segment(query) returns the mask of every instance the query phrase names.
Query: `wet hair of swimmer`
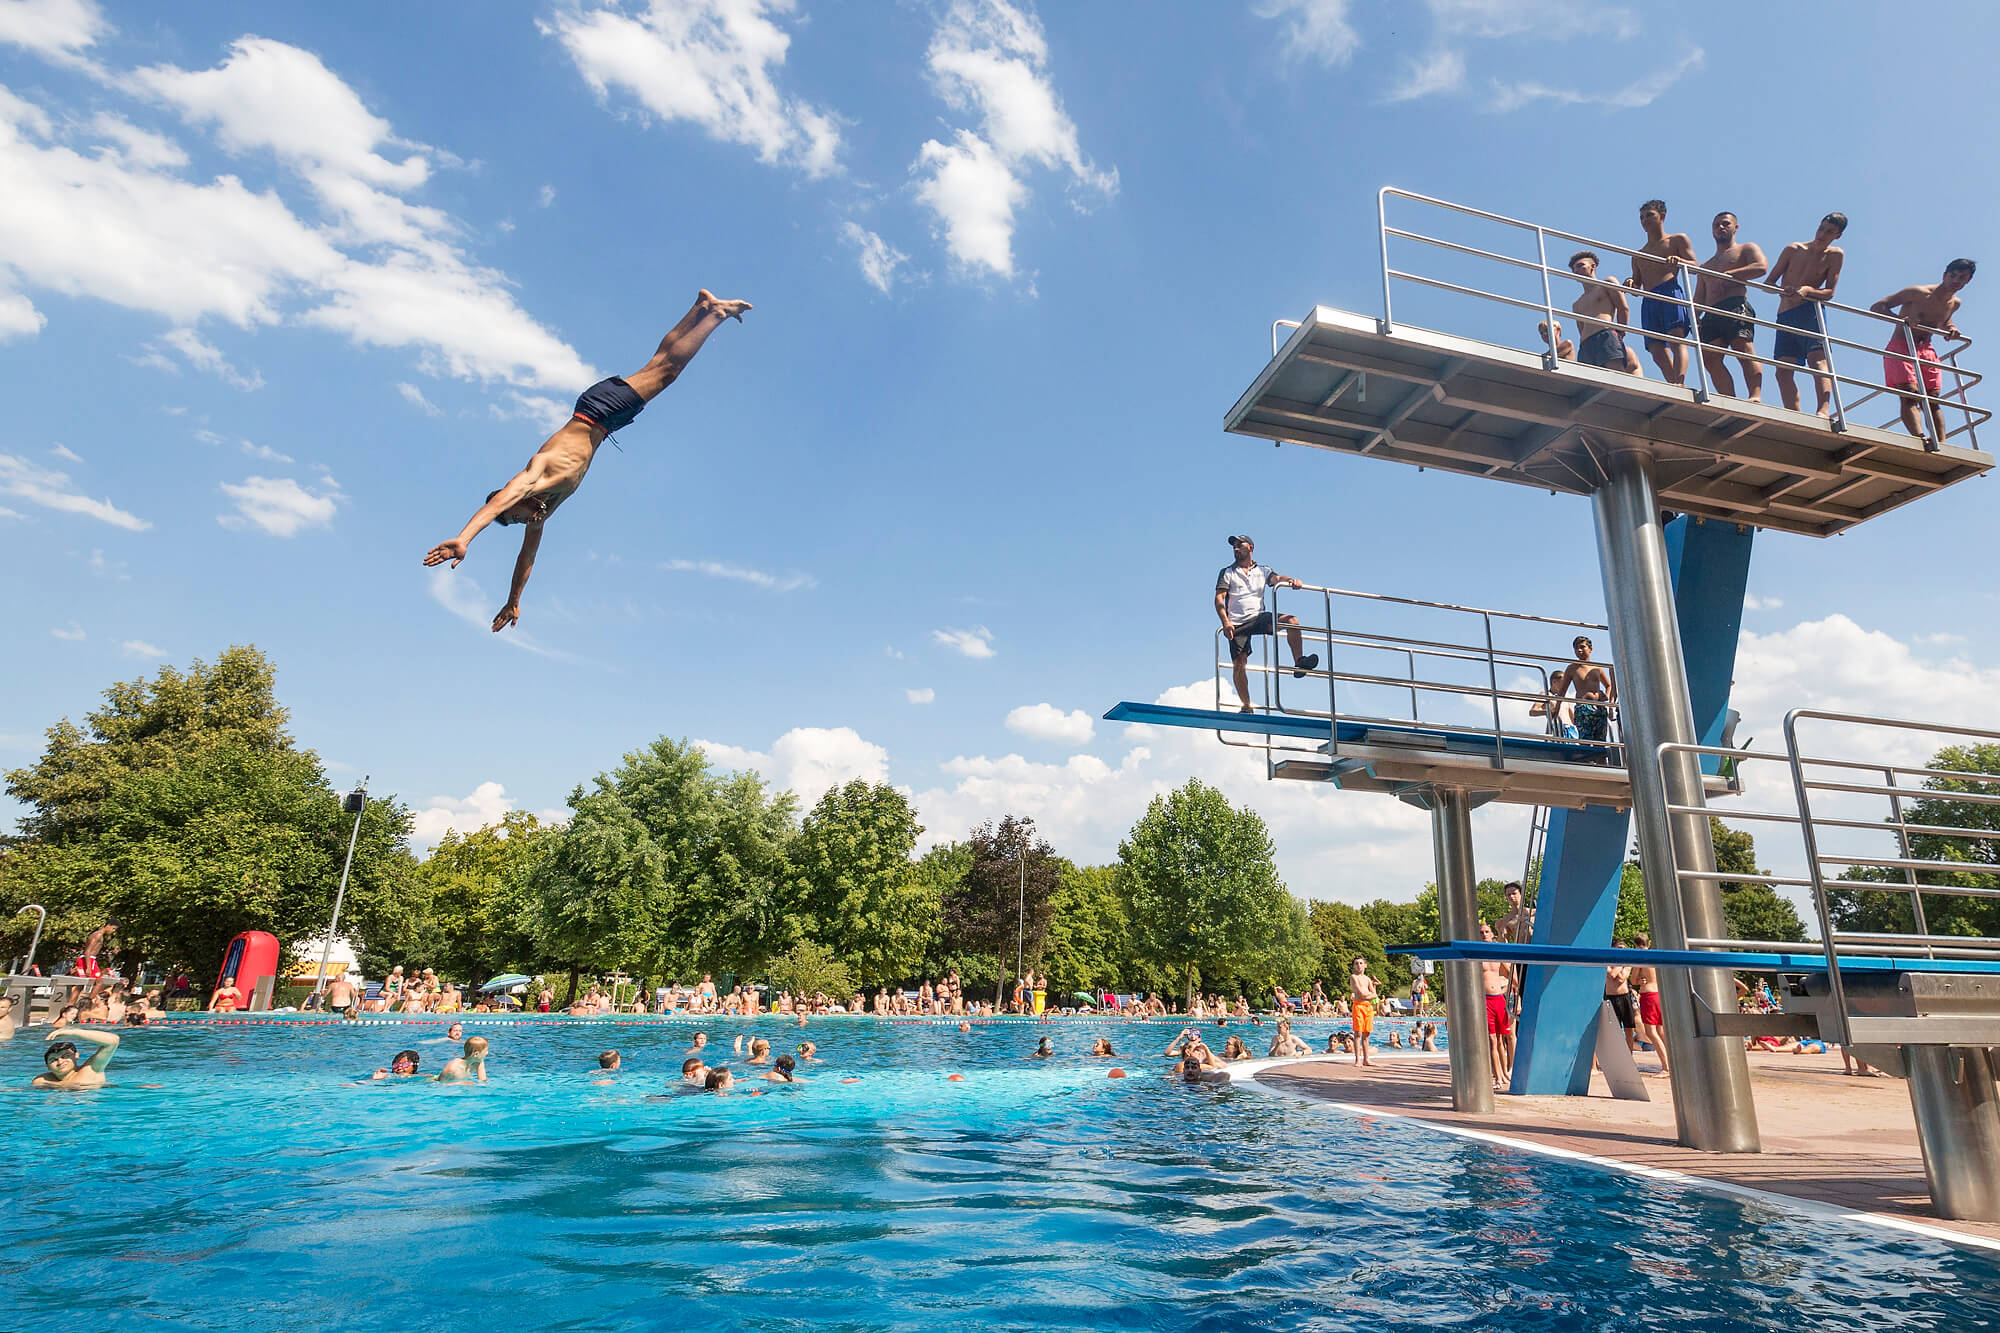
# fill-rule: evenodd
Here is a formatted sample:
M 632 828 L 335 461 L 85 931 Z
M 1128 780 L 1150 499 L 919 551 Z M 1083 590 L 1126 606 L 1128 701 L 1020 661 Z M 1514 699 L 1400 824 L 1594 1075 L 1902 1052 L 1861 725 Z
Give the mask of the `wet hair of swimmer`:
M 44 1050 L 45 1066 L 52 1065 L 58 1059 L 68 1059 L 73 1063 L 77 1063 L 78 1049 L 74 1043 L 64 1041 L 50 1044 Z
M 1048 1052 L 1052 1050 L 1051 1039 L 1045 1036 L 1039 1039 L 1037 1049 L 1037 1053 Z
M 620 1059 L 619 1053 L 615 1049 L 602 1052 L 598 1058 L 599 1068 L 606 1070 L 614 1069 L 619 1065 Z
M 796 1063 L 793 1057 L 787 1054 L 780 1054 L 774 1062 L 774 1069 L 783 1075 L 787 1081 L 791 1080 Z
M 703 1067 L 704 1062 L 698 1057 L 691 1056 L 683 1061 L 682 1072 L 683 1078 L 698 1069 Z
M 727 1066 L 711 1069 L 707 1074 L 704 1085 L 707 1090 L 720 1090 L 727 1082 L 733 1082 L 733 1077 Z

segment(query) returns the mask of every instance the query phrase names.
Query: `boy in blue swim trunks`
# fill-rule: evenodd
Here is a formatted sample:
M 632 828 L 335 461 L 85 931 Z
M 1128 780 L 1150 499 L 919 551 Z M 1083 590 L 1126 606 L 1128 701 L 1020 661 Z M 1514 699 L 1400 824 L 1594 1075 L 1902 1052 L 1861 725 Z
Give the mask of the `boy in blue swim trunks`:
M 457 536 L 430 549 L 423 562 L 428 568 L 449 560 L 454 568 L 464 559 L 472 539 L 490 523 L 526 525 L 507 602 L 493 619 L 494 633 L 518 621 L 520 597 L 531 572 L 546 519 L 580 484 L 605 437 L 631 423 L 650 401 L 675 380 L 711 334 L 724 320 L 740 317 L 752 308 L 747 301 L 719 299 L 703 289 L 686 315 L 662 340 L 648 364 L 629 377 L 613 377 L 594 384 L 577 399 L 572 417 L 547 440 L 517 475 L 490 495 Z
M 1648 335 L 1644 345 L 1669 384 L 1684 385 L 1689 362 L 1688 344 L 1670 339 L 1686 338 L 1690 330 L 1690 313 L 1680 275 L 1680 260 L 1692 265 L 1697 262 L 1690 239 L 1685 233 L 1667 233 L 1664 228 L 1667 207 L 1662 200 L 1652 199 L 1640 206 L 1639 220 L 1648 237 L 1645 245 L 1632 258 L 1632 275 L 1626 285 L 1648 293 L 1641 302 L 1640 323 Z
M 1773 358 L 1782 363 L 1803 364 L 1816 371 L 1824 371 L 1829 363 L 1821 303 L 1833 299 L 1844 262 L 1844 251 L 1833 243 L 1843 235 L 1849 220 L 1836 211 L 1823 217 L 1812 241 L 1789 243 L 1781 252 L 1768 280 L 1782 291 L 1776 322 L 1781 325 L 1774 340 Z M 1775 373 L 1784 407 L 1800 411 L 1800 395 L 1790 365 L 1779 365 Z M 1818 415 L 1828 416 L 1831 382 L 1826 375 L 1814 375 Z

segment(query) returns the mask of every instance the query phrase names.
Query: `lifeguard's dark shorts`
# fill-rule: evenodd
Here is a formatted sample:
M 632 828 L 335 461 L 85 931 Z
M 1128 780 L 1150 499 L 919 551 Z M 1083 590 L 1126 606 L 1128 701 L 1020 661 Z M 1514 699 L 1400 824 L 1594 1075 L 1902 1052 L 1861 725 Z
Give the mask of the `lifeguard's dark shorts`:
M 644 408 L 645 403 L 623 378 L 614 376 L 600 381 L 583 392 L 576 401 L 573 416 L 610 433 L 615 432 L 630 424 Z

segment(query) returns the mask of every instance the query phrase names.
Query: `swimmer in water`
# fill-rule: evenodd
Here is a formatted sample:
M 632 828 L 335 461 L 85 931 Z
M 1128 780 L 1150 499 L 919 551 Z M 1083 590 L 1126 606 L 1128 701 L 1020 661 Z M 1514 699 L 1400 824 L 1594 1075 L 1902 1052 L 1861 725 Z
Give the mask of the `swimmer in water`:
M 462 1023 L 454 1022 L 449 1025 L 446 1033 L 441 1037 L 428 1039 L 431 1044 L 444 1043 L 461 1043 L 464 1039 L 464 1033 Z
M 1050 1038 L 1044 1035 L 1039 1041 L 1038 1045 L 1032 1054 L 1031 1058 L 1048 1058 L 1054 1055 Z
M 727 1066 L 713 1068 L 706 1072 L 703 1085 L 706 1091 L 724 1093 L 729 1092 L 734 1084 L 734 1078 Z
M 419 1071 L 420 1056 L 416 1050 L 407 1049 L 396 1053 L 387 1069 L 377 1069 L 371 1077 L 375 1080 L 382 1080 L 392 1078 L 407 1078 L 417 1075 Z
M 465 1040 L 462 1056 L 450 1060 L 436 1076 L 436 1081 L 449 1082 L 476 1081 L 484 1084 L 487 1080 L 486 1071 L 487 1039 L 481 1036 L 475 1036 Z
M 773 1069 L 760 1075 L 764 1080 L 789 1083 L 799 1081 L 794 1077 L 795 1062 L 792 1056 L 782 1054 L 775 1058 Z
M 1113 1048 L 1112 1044 L 1107 1038 L 1099 1037 L 1094 1042 L 1090 1054 L 1094 1057 L 1116 1057 L 1117 1053 Z
M 750 1053 L 747 1063 L 754 1065 L 771 1064 L 770 1045 L 766 1039 L 759 1037 L 751 1042 Z
M 707 1033 L 703 1032 L 697 1032 L 690 1047 L 686 1053 L 690 1055 L 700 1055 L 705 1049 L 708 1043 Z
M 690 1056 L 684 1060 L 682 1068 L 682 1083 L 700 1087 L 704 1085 L 708 1070 L 702 1060 L 697 1056 Z
M 619 1052 L 615 1049 L 602 1052 L 598 1058 L 598 1067 L 600 1072 L 616 1072 L 621 1068 L 622 1058 Z
M 958 1027 L 958 1031 L 965 1033 L 971 1031 L 971 1026 L 969 1022 L 961 1021 Z
M 797 1058 L 799 1062 L 818 1062 L 816 1043 L 808 1040 L 799 1043 L 797 1049 Z
M 119 1037 L 114 1033 L 95 1032 L 82 1028 L 63 1026 L 50 1031 L 47 1039 L 50 1044 L 44 1050 L 45 1072 L 32 1079 L 31 1087 L 43 1089 L 84 1090 L 102 1087 L 105 1082 L 104 1072 L 119 1045 Z M 97 1048 L 86 1061 L 79 1058 L 78 1039 Z
M 1190 1054 L 1182 1060 L 1178 1068 L 1179 1077 L 1186 1083 L 1206 1083 L 1217 1084 L 1230 1082 L 1228 1071 L 1209 1067 L 1197 1056 Z
M 13 998 L 9 995 L 0 995 L 0 1041 L 11 1040 L 15 1034 L 15 1026 L 13 1018 Z

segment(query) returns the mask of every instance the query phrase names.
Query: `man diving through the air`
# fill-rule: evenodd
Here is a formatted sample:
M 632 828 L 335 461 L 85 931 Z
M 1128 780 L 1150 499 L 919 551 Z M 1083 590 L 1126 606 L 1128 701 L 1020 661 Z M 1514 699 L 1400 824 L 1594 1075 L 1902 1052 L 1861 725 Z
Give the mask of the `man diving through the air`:
M 610 377 L 590 387 L 578 398 L 572 418 L 547 440 L 519 473 L 489 496 L 457 536 L 432 548 L 423 561 L 429 567 L 449 560 L 454 568 L 465 558 L 471 541 L 490 523 L 526 525 L 507 602 L 495 616 L 491 628 L 496 632 L 518 621 L 520 596 L 530 576 L 546 519 L 579 487 L 605 437 L 631 423 L 647 404 L 677 378 L 711 334 L 725 319 L 738 318 L 753 307 L 747 301 L 719 299 L 703 289 L 686 315 L 662 340 L 645 367 L 626 378 Z

